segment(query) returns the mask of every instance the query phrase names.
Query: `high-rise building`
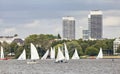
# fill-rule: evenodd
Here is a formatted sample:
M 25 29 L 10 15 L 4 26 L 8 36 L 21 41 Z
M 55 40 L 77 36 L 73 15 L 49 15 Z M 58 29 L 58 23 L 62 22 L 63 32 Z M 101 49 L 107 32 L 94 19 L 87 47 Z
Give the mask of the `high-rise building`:
M 89 35 L 90 39 L 102 39 L 102 30 L 103 32 L 102 25 L 103 27 L 102 22 L 102 11 L 96 10 L 92 11 L 90 11 L 90 14 L 88 16 L 88 21 L 89 31 Z
M 71 40 L 75 39 L 75 21 L 74 17 L 66 16 L 68 17 L 63 17 L 63 39 Z
M 82 31 L 83 35 L 83 40 L 88 40 L 89 38 L 89 30 L 84 30 Z

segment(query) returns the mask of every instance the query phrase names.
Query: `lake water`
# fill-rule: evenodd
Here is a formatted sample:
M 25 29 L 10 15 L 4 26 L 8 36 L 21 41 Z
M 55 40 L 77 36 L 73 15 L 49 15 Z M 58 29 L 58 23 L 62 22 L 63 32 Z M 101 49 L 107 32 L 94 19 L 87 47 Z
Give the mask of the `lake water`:
M 55 63 L 54 60 L 37 60 L 38 63 L 34 64 L 27 64 L 27 61 L 9 60 L 0 60 L 0 74 L 120 74 L 120 59 L 114 59 L 114 61 L 111 60 L 113 59 L 97 59 L 99 60 L 93 59 L 81 59 L 79 60 L 69 60 L 68 63 Z

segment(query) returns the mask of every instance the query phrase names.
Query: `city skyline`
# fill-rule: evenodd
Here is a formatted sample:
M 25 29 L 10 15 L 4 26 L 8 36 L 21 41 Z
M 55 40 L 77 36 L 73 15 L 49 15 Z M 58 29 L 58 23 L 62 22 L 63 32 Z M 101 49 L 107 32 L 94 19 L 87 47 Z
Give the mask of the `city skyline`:
M 76 21 L 76 28 L 77 30 L 81 29 L 87 29 L 88 27 L 88 22 L 87 15 L 88 15 L 90 10 L 95 10 L 97 9 L 103 11 L 103 38 L 111 38 L 120 37 L 120 20 L 119 22 L 120 16 L 120 1 L 118 0 L 117 1 L 117 2 L 113 0 L 96 0 L 98 1 L 90 0 L 84 0 L 86 1 L 80 0 L 70 0 L 72 1 L 66 0 L 49 0 L 51 1 L 46 0 L 42 1 L 36 0 L 27 0 L 23 1 L 23 0 L 18 1 L 10 0 L 1 0 L 0 3 L 0 35 L 6 36 L 4 35 L 13 35 L 17 33 L 20 37 L 24 38 L 31 34 L 52 34 L 57 35 L 59 32 L 62 37 L 62 17 L 66 16 L 70 16 L 75 17 Z M 80 31 L 77 31 L 77 38 L 78 38 L 82 35 L 78 32 Z

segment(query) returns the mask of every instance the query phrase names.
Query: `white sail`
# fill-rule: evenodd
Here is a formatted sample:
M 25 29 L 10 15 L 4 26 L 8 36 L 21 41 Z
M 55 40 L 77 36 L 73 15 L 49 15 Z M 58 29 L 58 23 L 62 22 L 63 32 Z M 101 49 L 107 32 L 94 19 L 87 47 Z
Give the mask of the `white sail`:
M 64 60 L 64 56 L 60 48 L 61 47 L 58 47 L 58 51 L 57 55 L 56 62 L 63 60 Z
M 65 43 L 64 42 L 65 52 L 65 60 L 69 60 L 69 55 L 67 47 Z
M 4 59 L 4 54 L 3 47 L 1 47 L 1 57 L 0 58 L 3 59 Z
M 26 60 L 26 53 L 25 48 L 22 53 L 17 60 Z
M 75 51 L 71 59 L 79 59 L 78 53 L 76 48 Z
M 102 49 L 101 47 L 97 57 L 95 58 L 98 59 L 103 58 L 103 54 Z
M 55 48 L 53 48 L 51 47 L 50 57 L 51 59 L 55 59 Z
M 39 56 L 36 48 L 31 42 L 31 59 L 34 60 L 39 59 Z
M 42 60 L 46 59 L 48 57 L 49 51 L 48 49 L 41 59 Z

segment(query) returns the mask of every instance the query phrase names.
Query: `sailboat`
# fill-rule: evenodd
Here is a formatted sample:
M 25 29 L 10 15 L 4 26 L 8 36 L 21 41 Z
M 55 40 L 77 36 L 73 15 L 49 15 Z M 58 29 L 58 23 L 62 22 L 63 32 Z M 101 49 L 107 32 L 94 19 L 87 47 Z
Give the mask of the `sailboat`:
M 65 54 L 65 60 L 69 60 L 69 55 L 67 47 L 65 43 L 64 42 Z
M 3 47 L 1 45 L 1 51 L 0 56 L 0 60 L 8 60 L 8 58 L 5 58 L 4 55 Z
M 103 58 L 103 54 L 102 49 L 101 47 L 97 57 L 95 58 L 98 59 L 102 59 Z
M 42 60 L 47 59 L 47 58 L 49 54 L 49 50 L 48 49 L 41 59 Z
M 27 64 L 37 63 L 36 62 L 36 60 L 39 59 L 39 56 L 36 48 L 31 42 L 30 46 L 31 44 L 31 59 L 32 61 L 31 62 L 27 62 Z
M 2 48 L 1 46 L 1 53 L 0 60 L 3 60 L 4 58 L 3 46 Z
M 79 59 L 78 53 L 76 48 L 75 51 L 71 59 Z
M 51 46 L 50 57 L 51 59 L 55 59 L 55 48 L 52 48 Z
M 25 48 L 22 53 L 17 60 L 26 60 L 26 53 Z
M 57 55 L 56 62 L 63 62 L 64 58 L 64 56 L 60 48 L 61 47 L 58 47 L 58 51 Z

